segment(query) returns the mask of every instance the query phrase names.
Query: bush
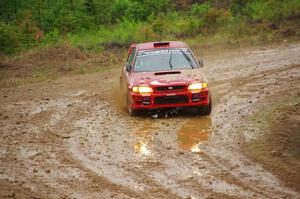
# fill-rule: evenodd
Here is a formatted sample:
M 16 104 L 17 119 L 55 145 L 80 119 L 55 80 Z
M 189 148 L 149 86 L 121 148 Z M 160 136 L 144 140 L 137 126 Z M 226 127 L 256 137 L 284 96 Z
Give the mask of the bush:
M 202 17 L 206 15 L 211 8 L 210 4 L 206 3 L 202 3 L 204 4 L 194 4 L 191 9 L 191 14 L 195 16 Z
M 131 2 L 128 0 L 116 0 L 112 6 L 111 10 L 112 22 L 115 23 L 121 20 L 125 15 L 125 14 L 130 6 Z
M 169 32 L 177 37 L 189 37 L 197 35 L 202 33 L 202 29 L 204 25 L 203 20 L 192 16 L 188 17 L 179 16 L 174 22 L 172 22 L 168 23 L 168 30 Z
M 152 30 L 151 25 L 146 23 L 123 20 L 118 24 L 113 27 L 101 27 L 100 29 L 96 30 L 83 31 L 80 33 L 69 35 L 68 39 L 74 47 L 79 46 L 89 50 L 94 50 L 98 51 L 103 49 L 103 46 L 108 46 L 112 45 L 119 46 L 126 46 L 130 44 L 130 43 L 147 41 L 149 39 L 154 39 L 156 36 Z
M 55 29 L 51 31 L 46 34 L 43 40 L 43 43 L 46 44 L 54 44 L 58 42 L 60 38 L 60 35 L 58 30 L 56 29 Z
M 281 19 L 282 20 L 291 16 L 299 15 L 300 13 L 300 1 L 298 0 L 284 0 L 286 1 L 270 0 L 267 1 L 263 0 L 256 0 L 258 1 L 253 1 L 247 4 L 245 11 L 246 14 L 250 19 L 251 20 L 255 22 L 270 23 L 279 23 Z
M 190 20 L 190 27 L 202 30 L 202 32 L 211 33 L 216 33 L 218 29 L 226 26 L 229 22 L 231 18 L 231 13 L 229 10 L 221 9 L 213 7 L 208 3 L 205 3 L 201 4 L 194 4 L 190 12 L 192 16 L 194 16 L 198 17 L 199 21 L 198 22 L 194 20 Z
M 230 11 L 229 11 L 222 9 L 210 8 L 204 17 L 205 28 L 206 28 L 209 33 L 213 33 L 217 32 L 218 28 L 223 27 L 229 22 L 231 14 Z
M 112 8 L 112 10 L 113 22 L 117 22 L 122 20 L 125 19 L 131 21 L 145 21 L 152 15 L 159 15 L 159 13 L 165 13 L 169 11 L 172 7 L 169 0 L 159 0 L 155 1 L 149 0 L 142 1 L 138 0 L 117 0 L 113 3 Z
M 283 3 L 281 5 L 281 10 L 282 16 L 283 18 L 287 18 L 293 16 L 299 16 L 300 14 L 300 0 L 286 0 L 288 1 L 283 1 Z
M 54 29 L 55 29 L 57 17 L 53 11 L 54 10 L 43 10 L 41 14 L 43 17 L 41 21 L 41 25 L 42 27 L 45 32 L 49 32 L 53 30 Z
M 81 46 L 88 49 L 102 50 L 106 44 L 113 46 L 123 46 L 133 42 L 139 42 L 151 40 L 168 40 L 192 37 L 212 36 L 216 35 L 237 38 L 246 36 L 254 33 L 263 34 L 277 32 L 289 32 L 284 29 L 292 29 L 293 34 L 297 36 L 298 29 L 300 10 L 300 0 L 233 0 L 227 1 L 205 0 L 178 0 L 174 1 L 168 0 L 116 0 L 112 1 L 108 0 L 48 1 L 33 1 L 25 0 L 18 4 L 8 1 L 3 6 L 1 20 L 9 21 L 11 25 L 1 24 L 1 53 L 10 54 L 17 49 L 28 49 L 39 45 L 52 44 L 65 40 L 76 46 Z M 39 32 L 42 36 L 37 39 Z M 8 43 L 14 44 L 4 47 Z M 4 38 L 9 37 L 6 42 Z
M 141 5 L 143 4 L 134 1 L 134 2 L 131 3 L 127 10 L 125 14 L 125 18 L 132 21 L 145 21 L 147 17 L 146 13 L 143 6 Z
M 19 39 L 18 35 L 16 34 L 17 30 L 16 27 L 0 22 L 0 54 L 10 55 L 18 51 L 20 46 Z
M 56 21 L 57 27 L 63 33 L 73 32 L 77 32 L 83 29 L 87 29 L 91 28 L 92 25 L 93 27 L 93 21 L 92 17 L 88 16 L 85 14 L 80 12 L 76 12 L 75 14 L 69 11 L 64 11 L 58 16 Z
M 231 18 L 229 23 L 224 27 L 223 31 L 229 33 L 231 37 L 236 39 L 244 37 L 249 35 L 252 33 L 251 28 L 252 27 L 248 24 L 247 23 L 247 19 L 246 21 L 244 16 L 243 18 L 242 16 L 240 17 L 233 17 Z

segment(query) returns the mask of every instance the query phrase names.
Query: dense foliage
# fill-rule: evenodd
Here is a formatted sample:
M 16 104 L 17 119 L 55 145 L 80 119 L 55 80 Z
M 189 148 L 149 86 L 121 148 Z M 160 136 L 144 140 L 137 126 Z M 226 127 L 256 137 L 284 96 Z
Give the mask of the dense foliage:
M 288 20 L 299 20 L 300 12 L 300 0 L 187 0 L 113 0 L 0 0 L 0 53 L 12 54 L 22 49 L 27 49 L 35 46 L 58 42 L 63 39 L 74 45 L 89 49 L 97 49 L 109 44 L 122 45 L 130 43 L 149 40 L 172 39 L 210 35 L 215 35 L 221 32 L 222 36 L 239 37 L 277 30 L 282 32 L 282 25 Z M 300 34 L 292 30 L 292 34 Z

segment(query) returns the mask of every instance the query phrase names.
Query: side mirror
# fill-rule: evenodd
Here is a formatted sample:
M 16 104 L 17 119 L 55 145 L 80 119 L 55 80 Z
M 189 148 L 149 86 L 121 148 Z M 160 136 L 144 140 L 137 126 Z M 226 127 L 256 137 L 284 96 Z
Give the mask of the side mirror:
M 198 63 L 201 68 L 204 67 L 204 62 L 201 58 L 199 61 L 198 59 Z
M 130 72 L 131 68 L 130 64 L 127 62 L 126 65 L 126 71 L 129 72 Z

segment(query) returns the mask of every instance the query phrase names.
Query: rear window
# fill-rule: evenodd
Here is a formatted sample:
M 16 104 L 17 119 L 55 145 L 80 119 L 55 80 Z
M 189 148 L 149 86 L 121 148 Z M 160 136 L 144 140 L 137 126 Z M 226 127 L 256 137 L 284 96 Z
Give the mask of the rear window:
M 146 50 L 138 51 L 134 66 L 134 71 L 137 72 L 148 72 L 155 71 L 172 70 L 187 69 L 191 69 L 196 67 L 196 64 L 194 59 L 190 52 L 187 48 L 184 48 L 180 49 L 166 49 L 150 50 Z

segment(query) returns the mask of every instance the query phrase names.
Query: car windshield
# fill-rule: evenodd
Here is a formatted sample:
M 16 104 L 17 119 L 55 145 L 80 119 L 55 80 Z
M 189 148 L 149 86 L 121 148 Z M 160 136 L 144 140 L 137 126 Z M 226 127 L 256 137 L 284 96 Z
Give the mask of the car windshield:
M 134 71 L 137 72 L 147 72 L 156 71 L 171 70 L 186 69 L 190 69 L 195 68 L 196 64 L 194 59 L 190 52 L 187 48 L 184 48 L 180 49 L 168 49 L 150 50 L 146 50 L 138 51 L 134 66 Z

